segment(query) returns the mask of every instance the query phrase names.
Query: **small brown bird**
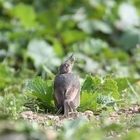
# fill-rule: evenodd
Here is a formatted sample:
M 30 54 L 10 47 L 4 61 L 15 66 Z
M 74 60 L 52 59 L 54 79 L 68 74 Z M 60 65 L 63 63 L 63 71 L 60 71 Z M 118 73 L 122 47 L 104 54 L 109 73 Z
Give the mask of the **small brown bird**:
M 69 59 L 65 61 L 65 62 L 61 64 L 59 69 L 59 73 L 60 74 L 56 75 L 54 82 L 54 97 L 55 105 L 58 110 L 60 109 L 64 112 L 64 116 L 67 117 L 69 116 L 69 112 L 73 112 L 75 113 L 77 112 L 76 109 L 79 105 L 80 103 L 80 83 L 78 77 L 78 76 L 73 73 L 72 72 L 73 65 L 75 60 L 74 61 L 73 54 L 69 57 Z

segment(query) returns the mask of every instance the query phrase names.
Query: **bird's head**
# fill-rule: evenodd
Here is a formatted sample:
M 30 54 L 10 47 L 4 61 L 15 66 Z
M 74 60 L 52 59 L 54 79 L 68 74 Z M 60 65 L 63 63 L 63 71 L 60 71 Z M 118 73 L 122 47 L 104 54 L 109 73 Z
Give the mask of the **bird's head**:
M 59 69 L 61 74 L 66 73 L 70 73 L 72 71 L 73 65 L 76 59 L 73 57 L 75 55 L 73 54 L 67 59 L 69 60 L 67 60 L 60 65 L 60 69 Z

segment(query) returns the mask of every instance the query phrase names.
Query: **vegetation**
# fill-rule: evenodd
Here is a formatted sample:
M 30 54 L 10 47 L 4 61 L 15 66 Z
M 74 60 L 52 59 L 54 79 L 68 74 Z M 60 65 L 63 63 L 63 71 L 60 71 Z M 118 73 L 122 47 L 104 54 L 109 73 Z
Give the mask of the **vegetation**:
M 139 16 L 140 18 L 139 0 L 118 0 L 117 2 L 113 0 L 67 0 L 39 0 L 0 0 L 0 139 L 15 139 L 20 136 L 23 139 L 41 139 L 39 140 L 52 139 L 69 140 L 88 139 L 107 140 L 105 139 L 128 140 L 133 139 L 138 140 L 140 133 L 140 56 L 140 29 Z M 79 117 L 75 119 L 64 119 L 55 109 L 53 99 L 53 81 L 55 76 L 58 72 L 58 66 L 73 52 L 77 59 L 73 71 L 80 77 L 81 87 L 81 102 L 78 110 L 80 113 Z

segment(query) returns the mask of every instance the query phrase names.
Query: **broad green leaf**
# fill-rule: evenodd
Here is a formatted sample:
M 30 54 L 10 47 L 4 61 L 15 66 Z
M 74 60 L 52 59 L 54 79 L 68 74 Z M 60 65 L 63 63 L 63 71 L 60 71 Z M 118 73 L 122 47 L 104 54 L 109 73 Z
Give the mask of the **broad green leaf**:
M 109 49 L 109 47 L 108 43 L 104 41 L 99 38 L 88 37 L 86 38 L 81 42 L 83 43 L 78 44 L 80 43 L 76 43 L 74 44 L 76 48 L 77 47 L 80 48 L 83 53 L 85 54 L 85 53 L 89 55 L 94 55 L 95 54 L 104 52 L 104 50 Z M 91 51 L 92 50 L 94 51 Z
M 122 35 L 120 37 L 118 41 L 119 41 L 125 50 L 128 50 L 132 48 L 137 47 L 135 46 L 139 43 L 140 29 L 135 28 L 131 28 L 131 29 L 124 31 Z
M 53 106 L 52 102 L 53 100 L 53 90 L 52 86 L 53 84 L 49 81 L 45 82 L 44 80 L 39 77 L 36 78 L 28 82 L 26 86 L 26 89 L 29 94 L 34 96 L 42 101 L 47 104 L 51 106 Z
M 104 95 L 112 95 L 110 96 L 114 97 L 114 99 L 118 99 L 119 98 L 119 94 L 118 89 L 117 82 L 110 77 L 106 77 L 104 82 L 100 88 L 99 90 L 101 94 L 102 93 Z
M 88 33 L 92 33 L 96 31 L 100 31 L 107 34 L 111 34 L 112 32 L 111 26 L 110 26 L 106 23 L 100 20 L 83 20 L 85 21 L 81 21 L 78 25 L 78 27 L 82 29 L 84 32 Z
M 120 5 L 118 11 L 119 15 L 121 19 L 119 24 L 120 24 L 119 28 L 120 27 L 123 29 L 127 29 L 129 27 L 134 26 L 138 26 L 139 24 L 139 16 L 137 12 L 137 10 L 135 6 L 129 3 L 125 3 L 125 2 L 121 4 Z
M 107 95 L 98 94 L 97 101 L 97 103 L 102 104 L 108 106 L 112 106 L 113 107 L 115 103 L 115 101 L 113 97 L 109 95 L 105 96 Z
M 128 61 L 129 60 L 129 56 L 128 53 L 125 52 L 121 50 L 118 50 L 114 52 L 109 48 L 105 49 L 102 51 L 103 56 L 104 54 L 105 59 L 110 59 L 108 60 L 112 59 L 116 59 L 116 57 L 119 61 L 123 62 L 121 61 Z
M 107 34 L 111 34 L 112 32 L 111 25 L 110 27 L 107 23 L 100 20 L 94 20 L 93 23 L 93 30 L 100 31 Z
M 108 76 L 103 79 L 96 76 L 97 77 L 93 77 L 90 73 L 89 75 L 87 75 L 84 82 L 82 87 L 82 91 L 85 91 L 89 93 L 94 93 L 95 91 L 99 93 L 102 93 L 104 95 L 110 95 L 111 93 L 111 97 L 112 95 L 115 99 L 119 98 L 118 88 L 117 86 L 117 82 L 113 80 L 110 76 Z
M 23 4 L 19 3 L 21 4 L 18 4 L 18 5 L 14 7 L 14 13 L 15 17 L 19 18 L 19 20 L 20 20 L 22 25 L 26 28 L 29 28 L 37 26 L 36 25 L 36 20 L 35 22 L 36 16 L 36 14 L 32 6 L 27 5 Z
M 64 50 L 62 46 L 62 45 L 59 40 L 55 39 L 53 41 L 54 45 L 54 49 L 55 53 L 59 56 L 63 56 L 64 52 Z
M 93 77 L 90 73 L 89 75 L 87 75 L 84 82 L 82 87 L 81 98 L 81 103 L 79 109 L 82 110 L 86 109 L 95 110 L 97 109 L 98 103 L 103 104 L 109 106 L 113 106 L 115 104 L 115 100 L 119 98 L 120 96 L 118 91 L 117 82 L 113 80 L 114 79 L 110 76 L 107 76 L 103 79 L 96 76 L 97 77 Z
M 98 95 L 96 91 L 93 95 L 93 93 L 89 93 L 86 91 L 82 91 L 81 95 L 80 106 L 77 108 L 81 111 L 90 110 L 96 110 L 96 108 L 97 102 L 96 104 L 97 97 Z
M 128 88 L 129 88 L 129 86 L 128 82 L 133 85 L 134 84 L 139 81 L 140 81 L 140 78 L 139 78 L 126 77 L 122 78 L 118 78 L 114 79 L 117 83 L 119 93 L 120 92 Z
M 82 91 L 87 91 L 85 92 L 92 93 L 95 89 L 96 91 L 96 87 L 97 89 L 100 83 L 101 83 L 101 79 L 100 78 L 96 76 L 97 77 L 94 77 L 90 74 L 88 74 L 88 76 L 87 74 L 84 82 L 82 86 Z
M 42 29 L 45 31 L 45 35 L 47 32 L 47 34 L 52 35 L 56 33 L 57 29 L 56 30 L 57 26 L 57 22 L 59 18 L 58 14 L 59 14 L 55 8 L 50 8 L 52 9 L 46 10 L 44 11 L 39 13 L 38 16 L 38 20 L 39 20 L 41 25 L 43 25 L 43 27 L 46 27 Z
M 68 30 L 63 32 L 62 33 L 62 37 L 63 39 L 66 44 L 70 44 L 83 39 L 86 37 L 86 34 L 80 31 L 76 30 Z
M 55 53 L 51 45 L 44 40 L 33 39 L 31 40 L 30 41 L 27 48 L 27 52 L 28 56 L 31 56 L 29 57 L 33 58 L 35 67 L 38 68 L 43 64 L 49 68 L 49 69 L 53 69 L 55 65 L 56 66 L 57 66 L 61 63 L 60 62 L 58 58 L 56 58 Z

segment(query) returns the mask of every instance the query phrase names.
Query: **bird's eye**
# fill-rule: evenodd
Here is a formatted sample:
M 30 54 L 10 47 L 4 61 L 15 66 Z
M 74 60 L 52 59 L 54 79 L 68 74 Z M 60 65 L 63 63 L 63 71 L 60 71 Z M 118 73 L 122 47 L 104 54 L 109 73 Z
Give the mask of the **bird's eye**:
M 70 64 L 65 64 L 66 67 L 70 66 L 68 65 Z

